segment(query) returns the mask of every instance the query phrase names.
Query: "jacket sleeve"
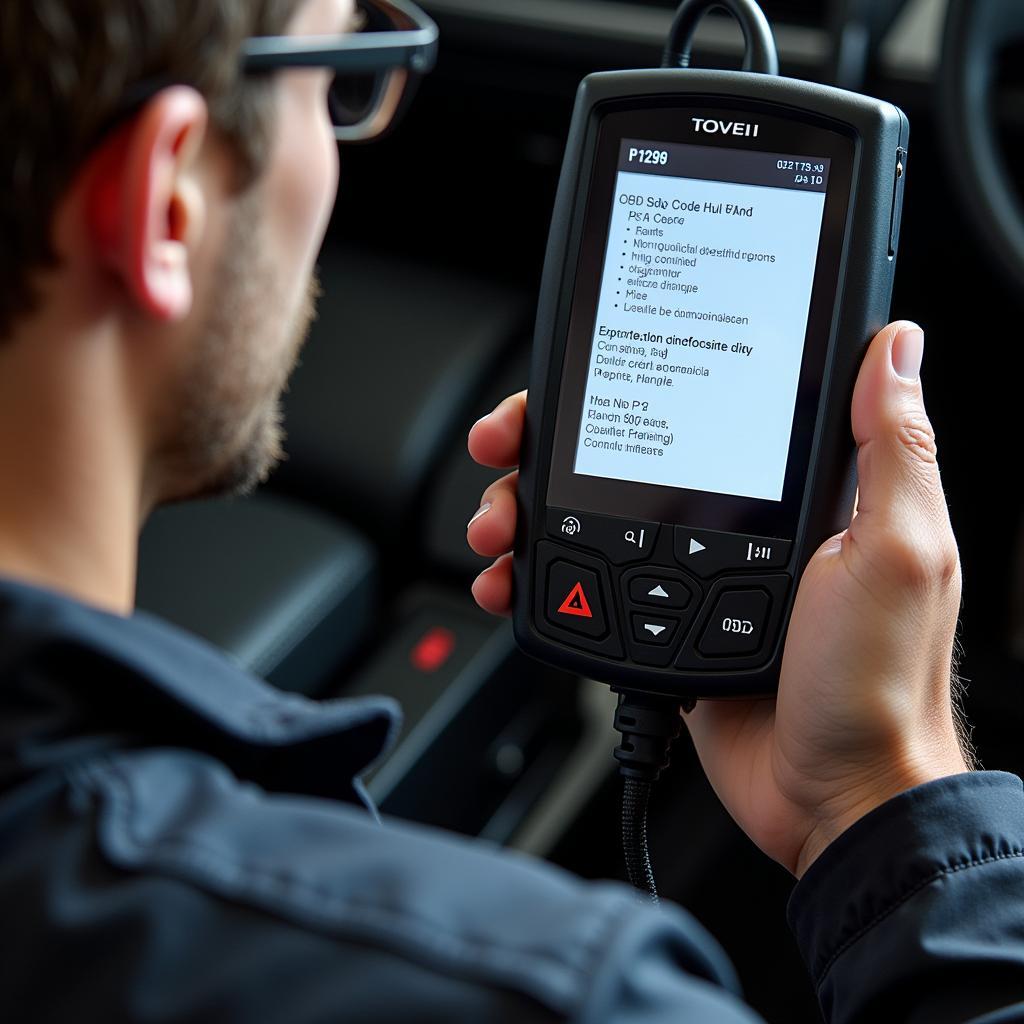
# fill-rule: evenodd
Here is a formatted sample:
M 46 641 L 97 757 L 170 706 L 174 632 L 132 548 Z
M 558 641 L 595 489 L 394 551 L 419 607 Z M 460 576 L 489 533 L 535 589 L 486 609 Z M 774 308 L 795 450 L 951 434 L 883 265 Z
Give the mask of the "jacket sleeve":
M 826 1020 L 833 1024 L 896 1021 L 912 1024 L 1006 1024 L 1024 1021 L 1024 788 L 1019 777 L 1002 772 L 980 771 L 940 779 L 900 794 L 862 818 L 828 847 L 797 884 L 789 902 L 788 917 L 809 970 Z

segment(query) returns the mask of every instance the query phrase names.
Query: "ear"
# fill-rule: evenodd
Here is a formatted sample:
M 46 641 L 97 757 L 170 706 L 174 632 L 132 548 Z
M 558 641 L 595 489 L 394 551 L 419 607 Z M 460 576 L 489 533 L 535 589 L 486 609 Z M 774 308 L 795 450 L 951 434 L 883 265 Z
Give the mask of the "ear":
M 97 158 L 87 201 L 91 240 L 99 261 L 121 281 L 140 309 L 163 322 L 183 319 L 190 312 L 193 299 L 192 272 L 190 254 L 202 232 L 205 215 L 205 197 L 195 178 L 195 162 L 205 135 L 208 117 L 207 105 L 201 94 L 186 86 L 171 86 L 158 94 L 103 147 Z

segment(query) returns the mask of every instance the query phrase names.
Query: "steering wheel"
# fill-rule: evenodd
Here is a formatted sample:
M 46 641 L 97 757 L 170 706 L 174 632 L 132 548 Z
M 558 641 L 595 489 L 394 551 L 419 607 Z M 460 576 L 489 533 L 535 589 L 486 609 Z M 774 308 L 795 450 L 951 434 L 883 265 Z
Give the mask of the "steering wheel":
M 970 217 L 984 245 L 1015 292 L 1024 296 L 1024 209 L 998 143 L 992 98 L 997 54 L 1009 43 L 1024 39 L 1024 4 L 1019 0 L 949 0 L 939 76 L 937 116 L 948 160 Z

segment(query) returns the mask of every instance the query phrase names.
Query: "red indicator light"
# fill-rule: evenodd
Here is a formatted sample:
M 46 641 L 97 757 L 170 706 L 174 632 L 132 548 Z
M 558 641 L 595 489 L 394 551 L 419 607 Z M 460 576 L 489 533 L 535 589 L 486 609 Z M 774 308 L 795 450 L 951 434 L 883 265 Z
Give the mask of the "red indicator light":
M 455 634 L 449 629 L 442 627 L 432 627 L 419 639 L 410 652 L 410 662 L 417 669 L 425 673 L 433 673 L 442 667 L 449 659 L 455 648 L 456 640 Z

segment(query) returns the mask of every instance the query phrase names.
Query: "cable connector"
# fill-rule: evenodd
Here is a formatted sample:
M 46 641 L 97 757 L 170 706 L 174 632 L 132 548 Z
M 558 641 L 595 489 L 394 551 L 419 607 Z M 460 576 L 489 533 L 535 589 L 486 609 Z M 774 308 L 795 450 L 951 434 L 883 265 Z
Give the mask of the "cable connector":
M 623 776 L 653 782 L 658 778 L 661 772 L 669 763 L 671 745 L 681 730 L 680 707 L 681 702 L 677 699 L 634 693 L 620 693 L 614 720 L 614 728 L 622 734 L 622 738 L 614 753 Z

